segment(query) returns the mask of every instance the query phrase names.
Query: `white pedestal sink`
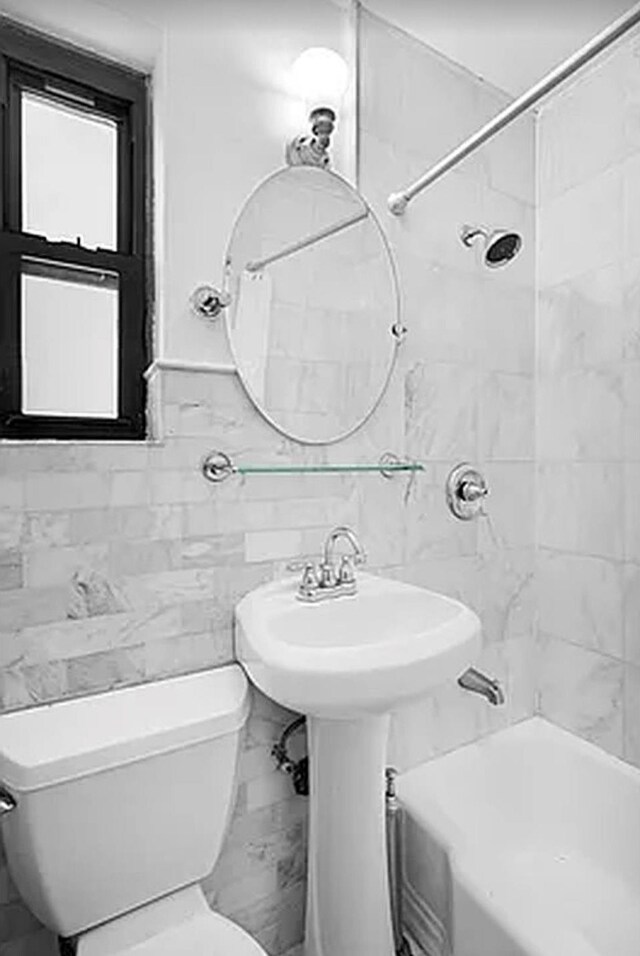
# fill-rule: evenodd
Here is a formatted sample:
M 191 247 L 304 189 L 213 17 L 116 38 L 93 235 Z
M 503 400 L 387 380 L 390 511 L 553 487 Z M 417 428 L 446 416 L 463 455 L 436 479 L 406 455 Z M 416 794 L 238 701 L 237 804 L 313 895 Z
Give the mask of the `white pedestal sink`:
M 248 594 L 236 607 L 237 655 L 254 683 L 275 701 L 308 715 L 311 789 L 306 956 L 394 956 L 386 861 L 384 801 L 384 779 L 390 710 L 422 694 L 431 686 L 456 678 L 475 660 L 480 648 L 480 622 L 475 614 L 459 602 L 427 590 L 395 581 L 360 573 L 357 595 L 307 605 L 296 600 L 298 579 L 288 579 L 263 586 Z

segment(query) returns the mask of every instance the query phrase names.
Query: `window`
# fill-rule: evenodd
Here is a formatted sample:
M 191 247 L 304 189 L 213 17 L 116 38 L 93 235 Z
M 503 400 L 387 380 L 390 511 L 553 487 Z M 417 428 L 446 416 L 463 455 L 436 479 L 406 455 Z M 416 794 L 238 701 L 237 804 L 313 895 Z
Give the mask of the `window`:
M 145 437 L 145 397 L 144 372 L 148 359 L 146 311 L 147 207 L 147 84 L 144 76 L 50 40 L 0 19 L 0 200 L 2 224 L 0 235 L 0 437 L 37 438 L 135 439 Z

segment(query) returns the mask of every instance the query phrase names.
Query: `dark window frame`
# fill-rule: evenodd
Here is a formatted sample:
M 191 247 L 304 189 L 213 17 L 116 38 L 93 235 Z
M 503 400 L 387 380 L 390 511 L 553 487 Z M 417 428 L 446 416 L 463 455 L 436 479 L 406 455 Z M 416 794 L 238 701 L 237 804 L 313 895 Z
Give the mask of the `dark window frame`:
M 148 283 L 150 247 L 149 204 L 148 80 L 147 76 L 0 19 L 0 438 L 38 439 L 137 440 L 146 438 L 146 385 L 144 377 L 150 354 Z M 117 273 L 119 281 L 118 350 L 118 418 L 106 418 L 34 415 L 22 413 L 21 322 L 21 263 L 23 256 L 60 265 Z M 82 108 L 81 99 L 94 102 L 86 107 L 89 114 L 107 116 L 118 123 L 118 229 L 116 250 L 94 249 L 69 242 L 58 242 L 22 231 L 21 158 L 21 91 L 45 92 L 48 99 Z

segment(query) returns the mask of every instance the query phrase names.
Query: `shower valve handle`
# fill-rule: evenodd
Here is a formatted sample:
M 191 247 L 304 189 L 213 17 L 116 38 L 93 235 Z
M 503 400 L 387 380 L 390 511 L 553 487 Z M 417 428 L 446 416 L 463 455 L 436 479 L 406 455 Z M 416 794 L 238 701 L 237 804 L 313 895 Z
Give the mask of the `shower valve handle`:
M 458 494 L 463 501 L 470 503 L 480 500 L 488 495 L 488 489 L 486 485 L 472 480 L 462 481 L 459 487 Z

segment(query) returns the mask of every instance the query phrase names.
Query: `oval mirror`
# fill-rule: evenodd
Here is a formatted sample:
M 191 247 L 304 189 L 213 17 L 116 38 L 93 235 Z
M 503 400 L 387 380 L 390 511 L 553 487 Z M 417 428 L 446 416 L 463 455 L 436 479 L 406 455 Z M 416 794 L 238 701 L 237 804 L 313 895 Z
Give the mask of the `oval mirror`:
M 304 444 L 326 444 L 345 438 L 367 420 L 379 402 L 388 383 L 401 334 L 398 287 L 393 261 L 381 227 L 365 200 L 341 177 L 324 169 L 303 166 L 283 168 L 261 183 L 248 199 L 235 224 L 227 253 L 226 280 L 232 303 L 227 311 L 227 326 L 231 350 L 244 388 L 262 415 L 280 432 Z

